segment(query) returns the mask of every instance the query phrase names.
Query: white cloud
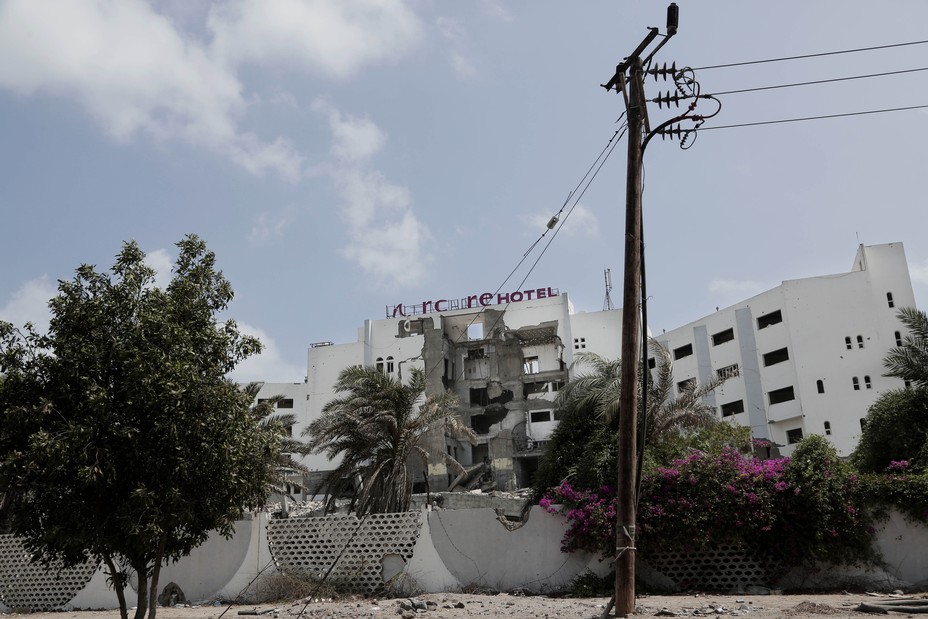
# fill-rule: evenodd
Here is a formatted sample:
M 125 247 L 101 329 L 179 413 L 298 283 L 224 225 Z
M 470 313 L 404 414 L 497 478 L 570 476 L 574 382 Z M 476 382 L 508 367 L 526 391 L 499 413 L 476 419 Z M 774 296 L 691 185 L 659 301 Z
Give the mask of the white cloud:
M 246 109 L 241 83 L 233 72 L 213 59 L 206 49 L 182 35 L 170 21 L 141 0 L 91 0 L 79 2 L 57 2 L 53 0 L 10 0 L 0 5 L 0 87 L 28 97 L 41 94 L 74 98 L 116 141 L 129 141 L 142 134 L 157 141 L 178 140 L 226 157 L 257 175 L 271 170 L 292 181 L 299 176 L 303 158 L 282 138 L 267 142 L 238 128 L 238 119 Z
M 913 282 L 920 284 L 928 285 L 928 260 L 926 260 L 920 264 L 909 265 L 910 277 Z
M 155 270 L 155 278 L 154 285 L 156 288 L 165 289 L 170 283 L 172 275 L 173 260 L 167 250 L 163 249 L 157 249 L 146 254 L 144 262 L 147 266 Z
M 291 363 L 283 358 L 277 344 L 263 329 L 239 322 L 238 327 L 241 333 L 256 337 L 262 342 L 264 349 L 262 353 L 251 357 L 243 361 L 229 374 L 229 378 L 241 383 L 260 381 L 283 382 L 302 382 L 305 376 L 306 368 Z
M 471 59 L 461 53 L 453 53 L 451 56 L 451 65 L 456 74 L 460 77 L 465 78 L 472 78 L 477 76 L 478 72 L 476 66 Z
M 386 137 L 376 124 L 369 119 L 356 117 L 342 113 L 324 99 L 318 99 L 313 104 L 313 110 L 326 114 L 333 137 L 332 153 L 338 159 L 344 162 L 360 162 L 370 158 L 382 149 L 386 141 Z
M 43 333 L 47 332 L 50 319 L 50 313 L 47 302 L 56 295 L 57 289 L 49 280 L 48 276 L 43 276 L 26 282 L 17 290 L 13 294 L 10 299 L 0 310 L 0 319 L 11 323 L 20 329 L 26 322 L 31 322 L 39 332 Z
M 370 226 L 377 218 L 382 219 L 390 213 L 403 212 L 408 209 L 411 201 L 408 189 L 389 182 L 382 173 L 376 171 L 370 172 L 356 169 L 337 172 L 334 175 L 345 203 L 344 214 L 352 228 L 360 228 Z
M 409 189 L 391 182 L 381 171 L 369 169 L 366 164 L 385 145 L 386 137 L 376 124 L 369 119 L 362 119 L 343 113 L 327 101 L 319 100 L 314 103 L 314 109 L 327 115 L 332 136 L 332 154 L 337 163 L 325 167 L 326 172 L 334 182 L 342 199 L 342 214 L 348 225 L 349 245 L 342 250 L 342 255 L 356 263 L 380 285 L 412 285 L 425 277 L 428 260 L 423 248 L 429 237 L 428 231 L 412 210 Z
M 262 244 L 282 238 L 286 230 L 290 223 L 291 209 L 286 209 L 285 211 L 277 214 L 273 214 L 266 211 L 261 213 L 254 219 L 251 230 L 248 237 L 249 242 L 256 244 Z
M 411 211 L 406 211 L 399 220 L 395 220 L 380 226 L 357 227 L 351 231 L 351 244 L 343 250 L 344 254 L 355 261 L 379 283 L 403 286 L 412 285 L 422 280 L 426 275 L 429 261 L 422 251 L 422 246 L 428 235 L 427 230 Z
M 460 22 L 457 20 L 442 16 L 440 16 L 435 20 L 436 25 L 440 32 L 446 39 L 453 40 L 458 40 L 464 38 L 465 34 L 465 30 Z
M 207 25 L 214 35 L 212 49 L 217 57 L 232 65 L 249 62 L 263 64 L 291 64 L 337 78 L 349 78 L 366 65 L 396 59 L 414 47 L 421 37 L 422 27 L 417 15 L 400 0 L 246 0 L 236 0 L 212 6 Z
M 509 22 L 513 21 L 513 16 L 506 7 L 494 0 L 483 0 L 482 4 L 485 12 L 498 20 L 505 22 Z

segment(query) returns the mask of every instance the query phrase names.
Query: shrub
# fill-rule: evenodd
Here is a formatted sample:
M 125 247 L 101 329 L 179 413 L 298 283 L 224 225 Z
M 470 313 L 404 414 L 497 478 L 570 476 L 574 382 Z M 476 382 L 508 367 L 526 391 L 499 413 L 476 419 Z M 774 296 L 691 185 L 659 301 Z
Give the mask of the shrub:
M 801 442 L 791 458 L 758 461 L 730 448 L 713 457 L 697 451 L 667 467 L 658 467 L 643 477 L 638 512 L 639 550 L 644 553 L 668 550 L 694 551 L 726 543 L 741 543 L 761 557 L 775 556 L 788 566 L 817 560 L 843 563 L 872 559 L 870 522 L 862 509 L 863 495 L 857 479 L 824 438 L 813 436 Z M 588 550 L 611 556 L 615 545 L 615 492 L 605 485 L 594 491 L 576 489 L 566 482 L 546 494 L 540 505 L 554 512 L 558 503 L 569 524 L 562 543 L 563 551 Z
M 921 471 L 928 470 L 928 388 L 914 389 L 898 389 L 884 393 L 869 409 L 858 444 L 851 457 L 852 462 L 859 471 L 866 473 L 882 473 L 892 461 L 908 461 L 910 470 Z

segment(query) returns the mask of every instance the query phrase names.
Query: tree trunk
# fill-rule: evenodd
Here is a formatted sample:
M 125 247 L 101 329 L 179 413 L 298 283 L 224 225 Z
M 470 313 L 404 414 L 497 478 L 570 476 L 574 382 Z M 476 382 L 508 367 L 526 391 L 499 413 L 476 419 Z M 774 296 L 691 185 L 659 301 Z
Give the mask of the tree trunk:
M 158 594 L 158 584 L 165 546 L 166 536 L 162 535 L 156 555 L 154 564 L 152 571 L 149 598 L 149 608 L 148 619 L 155 619 L 157 610 L 158 602 L 157 598 Z
M 110 554 L 103 554 L 102 557 L 109 570 L 109 574 L 114 587 L 119 605 L 121 619 L 128 619 L 128 607 L 126 601 L 125 594 L 126 576 L 124 572 L 117 570 L 115 563 Z
M 135 563 L 132 568 L 136 571 L 137 579 L 137 605 L 134 619 L 144 619 L 147 611 L 149 591 L 148 584 L 147 563 Z

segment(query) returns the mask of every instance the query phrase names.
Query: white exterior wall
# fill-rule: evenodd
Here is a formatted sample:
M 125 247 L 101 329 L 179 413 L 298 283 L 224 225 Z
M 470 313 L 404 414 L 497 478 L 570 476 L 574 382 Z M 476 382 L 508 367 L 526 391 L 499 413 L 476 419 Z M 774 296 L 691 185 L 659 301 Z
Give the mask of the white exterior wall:
M 882 358 L 896 344 L 894 332 L 904 330 L 895 315 L 899 308 L 916 304 L 901 243 L 893 243 L 859 248 L 852 272 L 787 281 L 780 286 L 657 337 L 671 351 L 692 343 L 694 354 L 674 361 L 674 378 L 678 382 L 694 376 L 704 383 L 720 369 L 738 362 L 741 375 L 728 381 L 707 400 L 716 407 L 741 400 L 746 410 L 729 418 L 736 423 L 751 426 L 754 438 L 768 438 L 781 446 L 781 454 L 792 453 L 786 432 L 800 429 L 803 435 L 825 434 L 841 455 L 850 455 L 860 435 L 860 420 L 882 392 L 903 386 L 903 381 L 883 376 Z M 789 387 L 794 387 L 794 400 L 770 404 L 770 391 Z M 765 367 L 764 355 L 785 347 L 790 359 Z M 781 322 L 758 329 L 758 318 L 780 310 Z M 734 340 L 714 346 L 712 336 L 729 328 L 734 329 Z M 886 294 L 893 294 L 894 307 L 889 307 Z M 854 391 L 852 377 L 858 377 L 859 389 Z M 818 393 L 818 380 L 822 381 L 825 393 Z M 852 349 L 846 347 L 845 338 L 851 337 Z M 858 346 L 857 335 L 862 336 L 863 348 Z M 870 378 L 870 389 L 866 386 L 865 376 Z

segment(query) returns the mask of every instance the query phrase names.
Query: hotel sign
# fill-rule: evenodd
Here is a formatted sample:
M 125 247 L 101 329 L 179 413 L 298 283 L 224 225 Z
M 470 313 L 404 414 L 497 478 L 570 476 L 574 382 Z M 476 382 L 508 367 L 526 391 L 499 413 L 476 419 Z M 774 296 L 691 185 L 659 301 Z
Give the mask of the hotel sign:
M 398 304 L 386 307 L 386 318 L 404 317 L 438 312 L 485 307 L 496 304 L 505 304 L 559 296 L 558 288 L 547 287 L 506 293 L 493 293 L 485 292 L 479 295 L 475 294 L 459 299 L 441 299 L 424 301 L 414 304 Z

